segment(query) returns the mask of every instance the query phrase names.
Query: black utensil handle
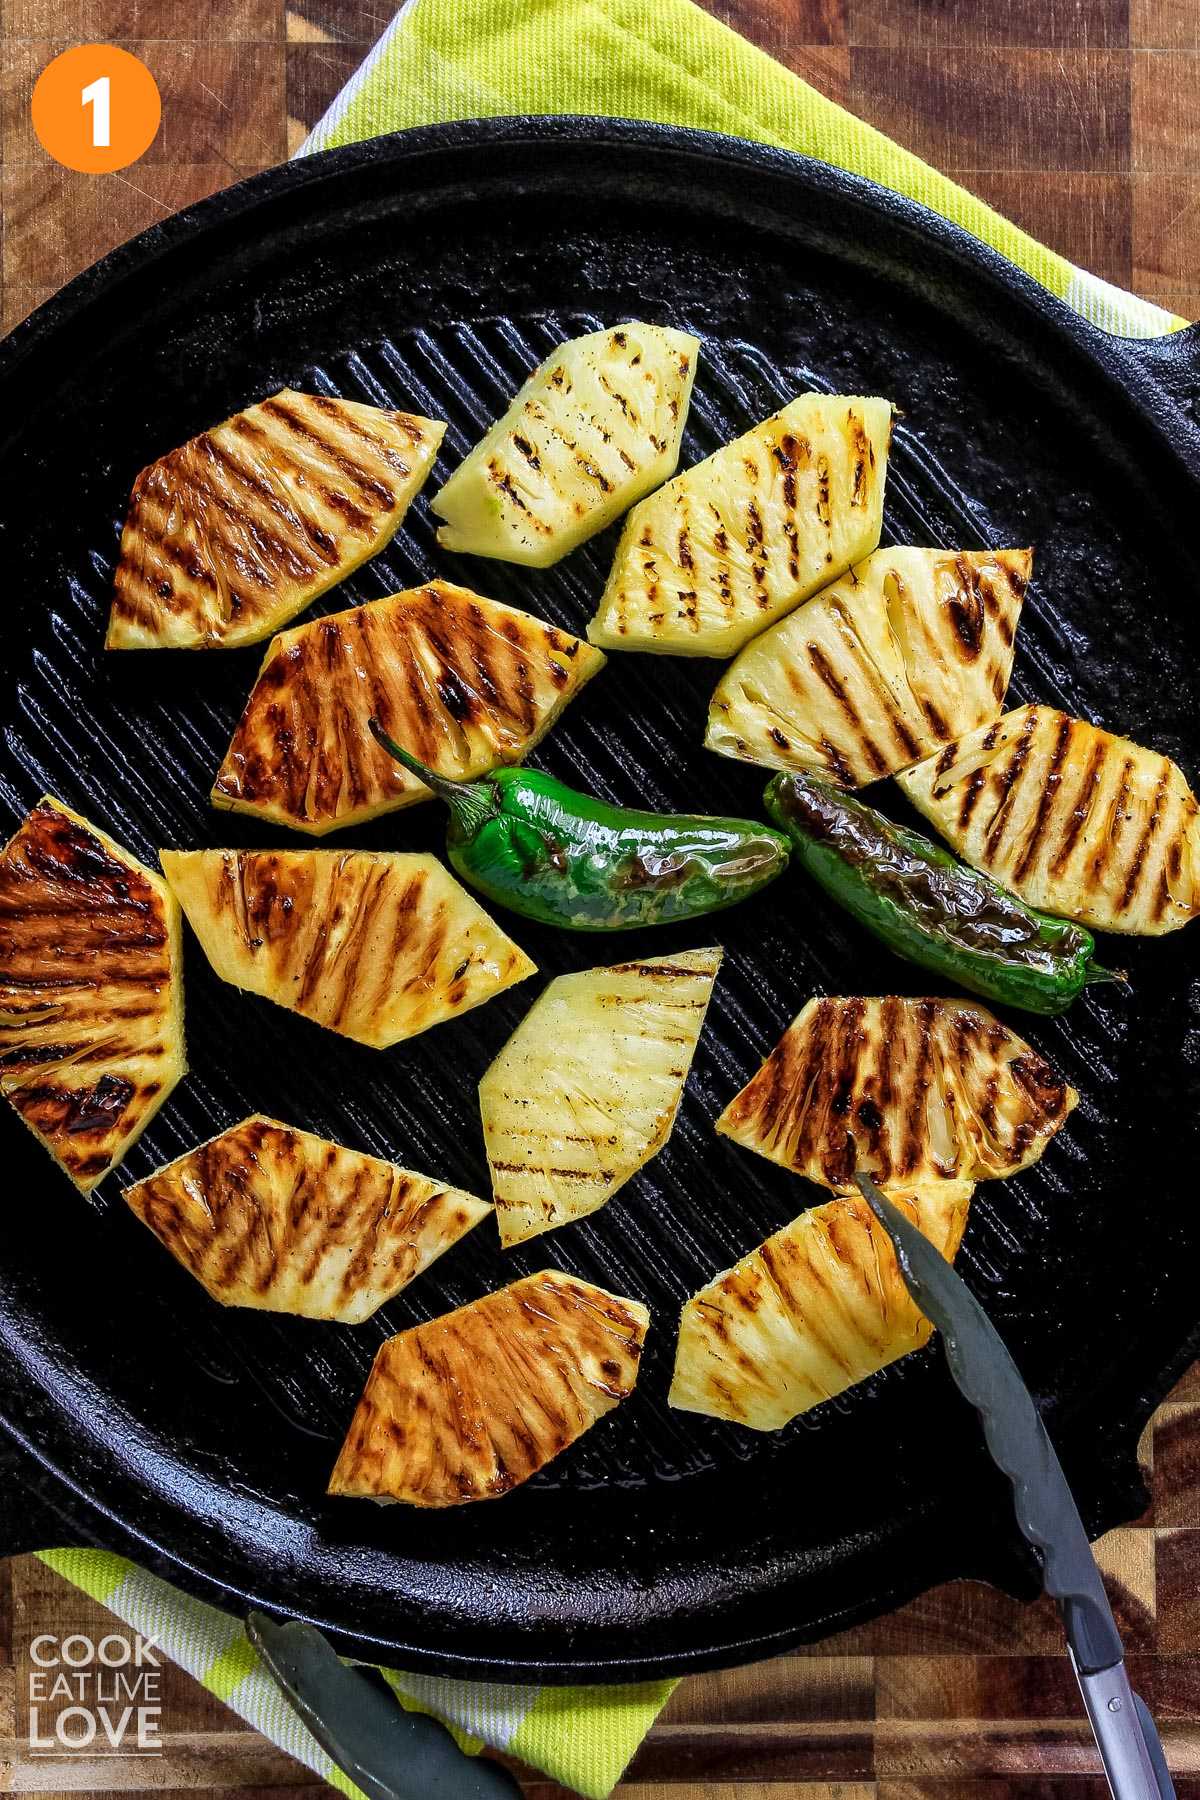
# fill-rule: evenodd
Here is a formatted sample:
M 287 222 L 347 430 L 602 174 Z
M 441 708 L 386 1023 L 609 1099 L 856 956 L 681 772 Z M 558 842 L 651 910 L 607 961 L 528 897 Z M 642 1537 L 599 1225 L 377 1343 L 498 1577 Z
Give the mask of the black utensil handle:
M 55 1496 L 51 1479 L 33 1457 L 4 1433 L 0 1431 L 0 1559 L 50 1548 L 81 1548 L 88 1543 L 87 1535 L 68 1509 L 65 1495 Z
M 392 1694 L 341 1661 L 316 1627 L 295 1620 L 280 1624 L 254 1611 L 247 1620 L 247 1633 L 265 1666 L 319 1744 L 371 1800 L 519 1800 L 520 1790 L 514 1778 L 494 1761 L 465 1756 L 446 1727 L 426 1714 L 406 1712 Z

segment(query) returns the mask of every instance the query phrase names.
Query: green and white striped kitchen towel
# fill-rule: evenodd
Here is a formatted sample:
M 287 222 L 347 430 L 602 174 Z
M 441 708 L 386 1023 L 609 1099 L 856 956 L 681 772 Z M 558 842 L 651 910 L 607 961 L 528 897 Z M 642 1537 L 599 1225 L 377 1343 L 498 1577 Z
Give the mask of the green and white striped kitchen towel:
M 929 206 L 991 244 L 1087 318 L 1110 330 L 1132 336 L 1156 336 L 1184 322 L 1072 265 L 927 165 L 820 94 L 687 0 L 410 0 L 304 144 L 301 154 L 408 127 L 458 118 L 531 113 L 579 113 L 631 117 L 702 127 L 791 148 L 873 179 Z M 384 1671 L 402 1704 L 443 1717 L 467 1749 L 498 1746 L 595 1800 L 610 1792 L 671 1692 L 670 1681 L 627 1687 L 547 1689 L 468 1683 Z M 43 1560 L 137 1630 L 157 1637 L 162 1650 L 266 1736 L 349 1795 L 359 1792 L 330 1762 L 263 1672 L 238 1620 L 186 1597 L 122 1559 L 101 1553 L 51 1550 Z
M 621 1687 L 562 1688 L 474 1683 L 383 1670 L 401 1705 L 441 1717 L 464 1749 L 473 1753 L 487 1746 L 508 1752 L 582 1794 L 598 1800 L 609 1794 L 675 1685 L 668 1680 Z M 339 1792 L 363 1800 L 361 1793 L 321 1749 L 261 1665 L 238 1619 L 186 1595 L 120 1557 L 96 1551 L 55 1550 L 39 1553 L 44 1563 L 111 1611 L 134 1631 L 154 1640 L 160 1650 L 272 1742 L 323 1777 Z
M 515 114 L 575 113 L 637 118 L 710 129 L 795 150 L 871 179 L 937 211 L 996 248 L 1084 316 L 1106 329 L 1128 336 L 1157 336 L 1186 322 L 1080 269 L 1012 224 L 963 188 L 832 101 L 687 0 L 410 0 L 302 146 L 300 155 L 396 130 L 454 119 Z

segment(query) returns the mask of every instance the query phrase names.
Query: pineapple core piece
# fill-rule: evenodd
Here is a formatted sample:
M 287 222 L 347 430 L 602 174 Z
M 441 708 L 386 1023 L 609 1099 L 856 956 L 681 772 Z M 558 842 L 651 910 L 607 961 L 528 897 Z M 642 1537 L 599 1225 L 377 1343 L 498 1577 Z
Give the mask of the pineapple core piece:
M 934 1329 L 913 1303 L 898 1269 L 892 1245 L 864 1199 L 857 1195 L 835 1198 L 801 1215 L 690 1299 L 682 1311 L 669 1405 L 682 1410 L 707 1414 L 761 1431 L 778 1430 L 799 1414 L 835 1396 L 926 1343 Z M 966 1180 L 935 1180 L 891 1187 L 889 1196 L 947 1259 L 953 1261 L 964 1232 L 973 1184 Z
M 720 681 L 710 704 L 706 745 L 720 754 L 781 769 L 811 770 L 845 786 L 860 786 L 907 767 L 951 739 L 999 716 L 1011 673 L 1017 623 L 1032 561 L 1032 551 L 961 552 L 905 547 L 879 550 L 745 647 Z
M 1037 908 L 1110 932 L 1155 936 L 1180 928 L 1200 911 L 1200 808 L 1179 768 L 1165 756 L 1049 707 L 1029 704 L 955 742 L 898 778 L 907 797 L 961 856 Z
M 380 1159 L 341 1146 L 256 1114 L 123 1191 L 133 1211 L 217 1302 L 350 1324 L 359 1324 L 399 1292 L 493 1209 L 472 1195 Z
M 733 655 L 745 642 L 871 552 L 879 542 L 892 413 L 887 399 L 807 394 L 679 476 L 637 506 L 627 519 L 604 594 L 587 632 L 591 642 L 606 648 L 718 657 Z
M 700 348 L 696 339 L 680 331 L 632 322 L 563 343 L 532 375 L 500 418 L 434 497 L 431 510 L 446 523 L 437 532 L 441 547 L 540 568 L 553 564 L 675 473 Z
M 646 1307 L 559 1272 L 543 1271 L 394 1337 L 381 1346 L 329 1483 L 329 1494 L 441 1507 L 500 1497 L 536 1473 L 633 1391 L 649 1317 Z
M 123 531 L 107 640 L 108 649 L 232 647 L 264 639 L 384 547 L 427 477 L 446 427 L 442 422 L 323 395 L 315 396 L 284 389 L 161 457 L 142 471 L 135 481 Z
M 806 1005 L 757 1073 L 728 1106 L 716 1124 L 718 1132 L 794 1172 L 835 1189 L 850 1188 L 857 1168 L 884 1185 L 944 1178 L 972 1181 L 1009 1176 L 1034 1163 L 1077 1103 L 1078 1096 L 1042 1057 L 981 1005 L 966 1000 L 892 997 L 817 998 Z
M 480 1105 L 502 1245 L 507 1248 L 595 1211 L 665 1145 L 672 1129 L 723 952 L 716 948 L 685 952 L 560 976 L 550 983 L 480 1081 Z
M 367 727 L 372 714 L 389 734 L 433 771 L 455 779 L 473 779 L 501 763 L 516 762 L 543 737 L 572 698 L 604 664 L 602 652 L 543 621 L 438 579 L 426 585 L 320 619 L 277 637 L 270 646 L 213 788 L 212 803 L 320 835 L 428 799 L 430 791 L 381 749 Z
M 369 1047 L 384 1048 L 465 1012 L 535 972 L 535 966 L 432 855 L 313 850 L 267 851 L 162 851 L 163 869 L 212 967 L 222 980 L 272 1001 Z
M 86 1194 L 120 1161 L 185 1073 L 180 910 L 167 885 L 99 829 L 49 796 L 34 808 L 0 855 L 0 1090 L 75 1184 Z

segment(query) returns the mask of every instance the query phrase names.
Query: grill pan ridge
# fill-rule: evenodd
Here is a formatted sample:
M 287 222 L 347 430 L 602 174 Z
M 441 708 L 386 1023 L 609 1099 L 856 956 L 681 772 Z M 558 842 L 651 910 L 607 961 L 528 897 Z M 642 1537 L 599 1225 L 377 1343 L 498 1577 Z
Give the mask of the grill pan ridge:
M 0 1411 L 28 1497 L 0 1519 L 0 1552 L 54 1538 L 124 1550 L 192 1591 L 235 1608 L 250 1601 L 313 1618 L 349 1649 L 411 1667 L 499 1679 L 630 1679 L 743 1660 L 832 1630 L 958 1573 L 985 1574 L 1019 1591 L 1030 1578 L 972 1426 L 931 1348 L 770 1437 L 666 1408 L 677 1311 L 688 1294 L 822 1194 L 713 1136 L 712 1122 L 812 992 L 921 992 L 921 975 L 872 945 L 796 875 L 730 912 L 677 928 L 584 939 L 501 918 L 540 967 L 535 980 L 391 1052 L 372 1052 L 222 985 L 187 941 L 188 1077 L 124 1165 L 89 1201 L 74 1194 L 6 1108 L 0 1122 L 8 1226 L 0 1266 Z M 704 341 L 681 467 L 707 454 L 804 387 L 889 394 L 899 405 L 884 542 L 1038 547 L 1009 703 L 1051 702 L 1158 747 L 1200 778 L 1200 555 L 1187 534 L 1200 488 L 1200 356 L 1192 338 L 1141 347 L 1103 338 L 954 227 L 833 169 L 729 139 L 618 122 L 510 120 L 409 132 L 261 175 L 118 250 L 0 346 L 4 553 L 11 613 L 0 675 L 0 811 L 5 832 L 49 789 L 152 863 L 159 847 L 303 843 L 272 825 L 211 809 L 207 796 L 262 651 L 105 655 L 101 648 L 122 512 L 136 470 L 195 431 L 287 383 L 449 420 L 438 468 L 391 545 L 304 618 L 442 575 L 581 633 L 602 587 L 619 526 L 546 572 L 439 553 L 427 498 L 542 356 L 563 337 L 639 315 L 696 331 Z M 255 1110 L 487 1193 L 474 1084 L 547 977 L 572 968 L 713 942 L 727 953 L 674 1136 L 665 1152 L 595 1217 L 501 1256 L 487 1221 L 374 1318 L 356 1329 L 218 1309 L 125 1209 L 119 1187 Z M 1090 990 L 1065 1020 L 1010 1019 L 1081 1091 L 1080 1107 L 1035 1170 L 978 1190 L 959 1266 L 996 1319 L 1045 1409 L 1094 1530 L 1137 1511 L 1136 1436 L 1147 1413 L 1194 1351 L 1200 967 L 1197 929 L 1163 941 L 1121 943 L 1134 991 Z M 388 1335 L 547 1265 L 648 1302 L 653 1322 L 636 1395 L 569 1453 L 505 1501 L 433 1516 L 324 1500 L 324 1484 L 376 1347 Z M 704 711 L 721 663 L 613 655 L 531 759 L 574 784 L 630 805 L 756 813 L 765 775 L 702 750 Z M 334 836 L 326 844 L 436 850 L 445 821 L 428 805 Z

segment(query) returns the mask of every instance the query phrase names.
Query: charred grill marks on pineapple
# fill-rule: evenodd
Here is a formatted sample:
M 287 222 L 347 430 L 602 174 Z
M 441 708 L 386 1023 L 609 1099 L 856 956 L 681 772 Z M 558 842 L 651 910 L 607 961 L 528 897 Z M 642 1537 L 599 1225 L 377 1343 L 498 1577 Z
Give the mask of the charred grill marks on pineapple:
M 831 1200 L 806 1212 L 690 1299 L 682 1311 L 670 1405 L 708 1414 L 760 1430 L 779 1429 L 793 1417 L 838 1394 L 926 1342 L 932 1329 L 911 1301 L 899 1274 L 889 1241 L 858 1194 Z M 953 1260 L 963 1234 L 971 1190 L 970 1182 L 942 1180 L 893 1188 L 892 1197 L 945 1256 Z
M 877 551 L 747 646 L 718 684 L 710 705 L 706 744 L 718 752 L 773 767 L 808 770 L 844 785 L 860 785 L 919 761 L 956 734 L 994 717 L 1008 685 L 1016 625 L 1030 551 L 958 553 L 903 547 Z
M 431 464 L 443 429 L 439 423 L 322 396 L 284 391 L 180 446 L 143 470 L 134 484 L 115 578 L 109 647 L 195 646 L 256 641 L 299 610 L 386 542 Z
M 384 1048 L 471 1007 L 531 973 L 534 966 L 431 855 L 313 851 L 163 853 L 163 866 L 210 960 L 224 979 L 303 1014 L 317 1023 L 376 1048 Z
M 732 1101 L 718 1122 L 718 1130 L 786 1167 L 835 1188 L 850 1187 L 856 1167 L 866 1167 L 880 1183 L 932 1177 L 976 1180 L 1017 1171 L 1061 1126 L 1078 1097 L 1043 1059 L 982 1007 L 952 1000 L 833 998 L 810 1001 L 748 1085 Z
M 883 476 L 874 459 L 854 452 L 867 435 L 865 407 L 873 407 L 872 430 L 885 433 L 890 412 L 883 401 L 852 403 L 838 397 L 806 395 L 677 478 L 637 507 L 628 520 L 604 595 L 588 633 L 596 643 L 717 655 L 734 650 L 768 618 L 786 611 L 825 579 L 831 562 L 843 567 L 876 543 Z
M 364 1155 L 256 1115 L 125 1190 L 125 1201 L 184 1267 L 222 1304 L 251 1306 L 356 1324 L 368 1317 L 492 1209 L 474 1197 L 374 1157 Z
M 1053 748 L 1038 802 L 1032 830 L 1028 834 L 1025 847 L 1013 871 L 1013 877 L 1018 883 L 1022 880 L 1033 863 L 1047 828 L 1057 794 L 1063 778 L 1062 773 L 1070 743 L 1074 723 L 1067 715 L 1061 715 Z
M 722 953 L 707 949 L 561 976 L 547 989 L 488 1069 L 480 1084 L 481 1113 L 502 1244 L 506 1247 L 595 1211 L 662 1147 L 669 1138 Z
M 693 356 L 680 350 L 694 342 L 683 334 L 638 324 L 620 333 L 592 333 L 561 346 L 554 359 L 535 370 L 511 404 L 435 497 L 434 512 L 444 521 L 438 538 L 446 547 L 546 567 L 598 530 L 673 472 L 692 379 Z
M 210 433 L 205 433 L 192 445 L 165 458 L 167 487 L 182 481 L 190 485 L 210 510 L 221 508 L 256 535 L 263 533 L 262 521 L 247 510 L 238 508 L 227 493 L 223 499 L 217 485 L 200 480 L 199 465 L 202 456 L 220 465 L 221 474 L 268 510 L 291 535 L 290 542 L 273 533 L 268 541 L 275 556 L 285 564 L 288 573 L 300 579 L 313 575 L 320 563 L 330 567 L 338 561 L 337 543 L 328 531 L 301 516 L 284 498 L 284 491 L 270 473 L 259 473 L 236 458 Z M 246 420 L 233 427 L 238 434 L 264 445 L 271 462 L 262 466 L 268 471 L 279 465 L 270 436 Z M 291 475 L 300 472 L 290 467 Z
M 1006 715 L 985 733 L 961 739 L 899 779 L 912 800 L 968 861 L 989 871 L 1036 907 L 1104 929 L 1155 934 L 1180 927 L 1200 909 L 1200 810 L 1181 773 L 1167 758 L 1051 708 L 1032 705 Z
M 381 1347 L 331 1478 L 329 1493 L 401 1501 L 432 1508 L 501 1497 L 543 1467 L 633 1391 L 649 1316 L 644 1307 L 567 1276 L 547 1270 L 392 1338 Z
M 291 434 L 316 451 L 320 457 L 333 465 L 362 496 L 380 510 L 386 510 L 396 503 L 393 490 L 376 472 L 360 465 L 341 450 L 332 436 L 321 431 L 310 415 L 307 419 L 300 408 L 286 404 L 276 397 L 263 402 L 262 410 L 270 417 L 283 423 Z M 328 406 L 322 407 L 318 401 L 311 410 L 329 413 Z M 383 460 L 378 446 L 374 446 L 376 464 Z
M 0 856 L 0 1089 L 77 1184 L 89 1189 L 123 1154 L 183 1073 L 176 915 L 161 885 L 132 858 L 124 859 L 100 834 L 48 798 L 33 810 Z
M 603 664 L 603 655 L 550 625 L 440 581 L 297 628 L 274 641 L 213 786 L 213 801 L 319 833 L 429 798 L 426 786 L 400 769 L 376 744 L 368 728 L 372 715 L 425 765 L 457 779 L 518 758 L 542 737 L 567 702 Z

